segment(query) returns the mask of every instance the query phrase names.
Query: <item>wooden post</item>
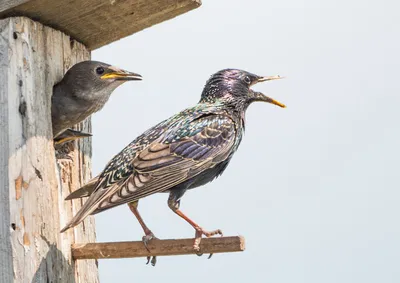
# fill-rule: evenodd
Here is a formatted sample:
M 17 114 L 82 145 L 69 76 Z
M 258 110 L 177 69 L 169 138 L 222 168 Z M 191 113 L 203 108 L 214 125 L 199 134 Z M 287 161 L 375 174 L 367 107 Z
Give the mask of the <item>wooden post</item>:
M 96 261 L 92 260 L 76 263 L 72 260 L 71 244 L 78 242 L 95 242 L 94 223 L 91 217 L 79 228 L 64 234 L 59 233 L 60 229 L 80 207 L 80 201 L 64 202 L 64 197 L 91 178 L 90 166 L 91 148 L 90 138 L 75 144 L 71 153 L 72 161 L 59 165 L 56 160 L 52 139 L 50 105 L 53 85 L 61 79 L 67 69 L 77 62 L 91 57 L 87 48 L 63 33 L 26 18 L 19 17 L 0 20 L 0 283 L 20 282 L 98 282 Z M 90 132 L 90 121 L 86 121 L 81 127 Z

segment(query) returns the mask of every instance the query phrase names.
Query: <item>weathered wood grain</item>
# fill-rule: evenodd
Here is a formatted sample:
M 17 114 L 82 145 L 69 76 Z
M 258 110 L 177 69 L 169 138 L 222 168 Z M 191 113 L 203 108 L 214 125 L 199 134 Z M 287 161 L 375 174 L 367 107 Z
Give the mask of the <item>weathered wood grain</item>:
M 14 7 L 18 6 L 27 2 L 31 0 L 2 0 L 0 3 L 0 11 L 5 11 Z
M 194 239 L 169 239 L 167 240 L 152 240 L 148 246 L 151 252 L 148 252 L 141 241 L 129 242 L 92 243 L 82 244 L 74 244 L 72 247 L 72 254 L 74 259 L 100 259 L 123 258 L 129 258 L 153 256 L 163 256 L 182 255 L 197 254 L 193 248 L 193 243 Z M 220 253 L 244 251 L 245 247 L 245 239 L 240 236 L 236 236 L 232 237 L 224 237 L 206 238 L 202 239 L 200 246 L 200 253 Z
M 0 282 L 12 282 L 13 274 L 12 247 L 10 239 L 13 228 L 10 218 L 10 207 L 8 186 L 9 186 L 8 168 L 9 148 L 9 129 L 8 118 L 9 114 L 8 107 L 8 81 L 7 79 L 8 71 L 7 67 L 10 50 L 8 47 L 8 21 L 0 21 Z
M 83 228 L 74 229 L 74 233 L 59 234 L 59 230 L 80 206 L 79 202 L 64 202 L 64 196 L 90 178 L 90 140 L 85 140 L 76 145 L 71 154 L 73 161 L 59 165 L 56 160 L 52 139 L 50 108 L 52 89 L 54 84 L 61 79 L 65 71 L 74 63 L 90 57 L 90 53 L 83 45 L 70 40 L 69 36 L 26 18 L 8 18 L 0 21 L 0 180 L 0 282 L 98 282 L 97 268 L 95 260 L 75 264 L 71 257 L 70 245 L 76 241 L 83 242 L 95 240 L 93 218 L 86 221 Z M 89 120 L 85 124 L 86 130 L 91 125 Z
M 71 36 L 92 50 L 142 30 L 151 26 L 175 17 L 198 7 L 201 5 L 201 0 L 155 0 L 151 1 L 145 0 L 40 0 L 6 0 L 0 6 L 0 18 L 15 16 L 26 16 L 62 31 Z

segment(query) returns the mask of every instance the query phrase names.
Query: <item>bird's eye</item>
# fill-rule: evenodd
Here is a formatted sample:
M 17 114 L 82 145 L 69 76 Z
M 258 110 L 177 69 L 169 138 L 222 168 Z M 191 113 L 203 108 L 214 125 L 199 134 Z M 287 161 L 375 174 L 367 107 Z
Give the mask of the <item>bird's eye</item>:
M 98 67 L 96 68 L 96 72 L 98 75 L 102 75 L 104 72 L 105 71 L 103 67 Z
M 247 75 L 244 79 L 245 82 L 250 85 L 251 81 L 250 77 L 248 76 Z

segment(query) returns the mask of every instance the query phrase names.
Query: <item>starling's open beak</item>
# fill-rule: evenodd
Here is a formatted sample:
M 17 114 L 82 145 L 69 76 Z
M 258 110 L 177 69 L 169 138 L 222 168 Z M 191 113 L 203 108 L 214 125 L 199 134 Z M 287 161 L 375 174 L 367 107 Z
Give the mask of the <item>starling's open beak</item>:
M 254 92 L 254 101 L 258 101 L 267 102 L 273 104 L 274 104 L 283 108 L 286 108 L 286 105 L 267 96 L 260 92 Z
M 107 72 L 103 75 L 100 78 L 104 80 L 112 79 L 117 80 L 121 80 L 125 81 L 132 80 L 142 80 L 142 76 L 138 74 L 130 72 L 111 66 L 108 69 L 109 72 Z
M 254 101 L 258 101 L 267 102 L 273 104 L 274 104 L 283 108 L 286 108 L 286 105 L 267 96 L 260 92 L 253 92 L 254 94 Z M 268 76 L 266 77 L 259 77 L 255 83 L 254 84 L 256 83 L 273 80 L 281 79 L 284 77 L 278 76 Z

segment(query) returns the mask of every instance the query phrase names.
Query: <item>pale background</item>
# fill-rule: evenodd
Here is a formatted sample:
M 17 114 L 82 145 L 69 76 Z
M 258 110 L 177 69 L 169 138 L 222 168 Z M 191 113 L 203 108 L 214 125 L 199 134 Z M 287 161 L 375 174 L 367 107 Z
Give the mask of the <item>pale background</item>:
M 247 248 L 243 253 L 215 255 L 212 259 L 194 256 L 160 257 L 155 268 L 145 265 L 145 259 L 100 260 L 100 278 L 103 283 L 122 282 L 186 282 L 195 283 L 218 282 L 316 282 L 400 282 L 400 182 L 398 177 L 400 158 L 399 142 L 400 68 L 400 6 L 397 1 L 343 1 L 295 0 L 261 1 L 205 0 L 199 9 L 146 30 L 93 52 L 93 59 L 103 61 L 143 75 L 144 81 L 126 83 L 116 91 L 104 109 L 93 116 L 93 174 L 99 173 L 110 159 L 139 134 L 160 121 L 197 102 L 205 82 L 212 73 L 227 67 L 240 68 L 262 75 L 283 75 L 288 79 L 261 84 L 254 88 L 286 104 L 289 108 L 281 109 L 272 105 L 258 104 L 251 106 L 247 114 L 247 131 L 241 146 L 224 175 L 212 183 L 187 193 L 180 208 L 206 229 L 220 228 L 228 235 L 245 235 Z M 159 194 L 141 201 L 139 207 L 149 226 L 159 238 L 184 238 L 194 236 L 193 228 L 171 212 L 167 206 L 167 195 Z M 125 205 L 96 216 L 98 241 L 140 240 L 143 233 L 136 219 Z

